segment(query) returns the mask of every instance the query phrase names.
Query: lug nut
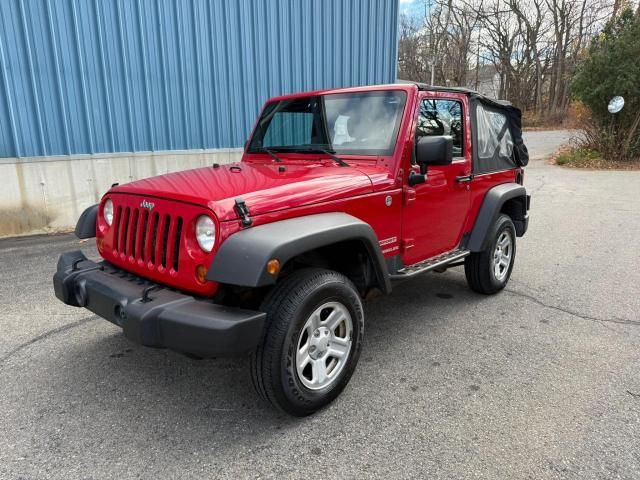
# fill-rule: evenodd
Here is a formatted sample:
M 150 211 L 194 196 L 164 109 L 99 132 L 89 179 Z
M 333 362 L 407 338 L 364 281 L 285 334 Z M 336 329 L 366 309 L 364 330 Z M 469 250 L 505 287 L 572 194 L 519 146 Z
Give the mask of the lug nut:
M 320 334 L 319 330 L 315 330 L 313 334 L 316 337 L 318 337 Z
M 309 350 L 311 351 L 309 352 L 315 352 L 316 348 L 315 346 L 311 346 Z

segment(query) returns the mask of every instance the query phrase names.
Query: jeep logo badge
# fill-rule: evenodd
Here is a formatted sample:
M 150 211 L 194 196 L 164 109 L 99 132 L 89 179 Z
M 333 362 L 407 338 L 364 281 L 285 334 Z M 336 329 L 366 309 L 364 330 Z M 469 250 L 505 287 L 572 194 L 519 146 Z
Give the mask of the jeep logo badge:
M 144 200 L 143 200 L 140 205 L 140 207 L 145 209 L 152 210 L 154 207 L 154 203 Z

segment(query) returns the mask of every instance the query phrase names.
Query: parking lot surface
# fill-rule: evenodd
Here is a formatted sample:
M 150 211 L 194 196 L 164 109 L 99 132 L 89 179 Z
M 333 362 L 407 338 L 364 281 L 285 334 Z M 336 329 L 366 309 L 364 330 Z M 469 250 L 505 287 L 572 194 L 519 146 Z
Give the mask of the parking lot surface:
M 59 253 L 79 248 L 96 259 L 95 247 L 67 235 L 0 240 L 0 478 L 429 478 L 640 478 L 640 209 L 640 172 L 576 171 L 549 165 L 541 158 L 567 139 L 567 132 L 531 132 L 525 137 L 534 158 L 524 178 L 533 196 L 529 233 L 518 242 L 516 265 L 507 290 L 490 298 L 468 291 L 461 268 L 424 276 L 396 287 L 392 295 L 366 303 L 365 343 L 359 366 L 344 393 L 329 408 L 305 419 L 289 418 L 270 409 L 252 392 L 246 359 L 193 360 L 171 352 L 140 347 L 125 339 L 118 328 L 86 311 L 65 306 L 55 299 L 50 282 Z

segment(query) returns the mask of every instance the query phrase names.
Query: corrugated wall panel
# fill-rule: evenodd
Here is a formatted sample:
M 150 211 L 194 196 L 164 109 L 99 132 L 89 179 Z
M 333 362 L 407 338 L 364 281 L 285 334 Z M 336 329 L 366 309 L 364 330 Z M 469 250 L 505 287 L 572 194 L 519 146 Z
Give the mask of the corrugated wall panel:
M 0 157 L 234 147 L 242 145 L 263 102 L 270 96 L 301 90 L 393 82 L 395 77 L 398 0 L 1 0 L 0 5 Z

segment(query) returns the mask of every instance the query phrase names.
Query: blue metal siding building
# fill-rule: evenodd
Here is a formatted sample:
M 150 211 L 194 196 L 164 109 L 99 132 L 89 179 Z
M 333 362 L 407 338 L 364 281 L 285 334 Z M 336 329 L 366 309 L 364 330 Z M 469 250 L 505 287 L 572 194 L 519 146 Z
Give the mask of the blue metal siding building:
M 396 66 L 398 0 L 0 0 L 0 157 L 25 157 L 101 153 L 241 147 L 263 102 L 272 95 L 321 88 L 395 82 Z

